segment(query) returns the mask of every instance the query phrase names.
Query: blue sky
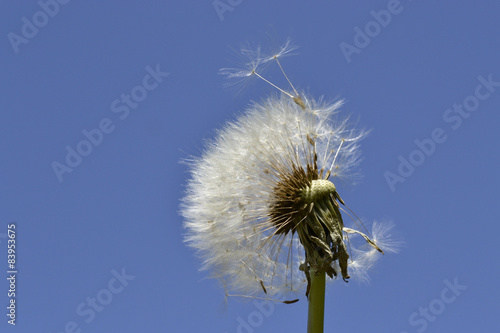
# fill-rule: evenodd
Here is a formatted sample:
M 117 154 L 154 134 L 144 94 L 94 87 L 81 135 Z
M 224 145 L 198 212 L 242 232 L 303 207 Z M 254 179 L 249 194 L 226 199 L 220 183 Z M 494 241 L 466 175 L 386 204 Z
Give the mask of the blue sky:
M 305 332 L 307 304 L 304 300 L 290 306 L 232 299 L 226 304 L 217 283 L 198 270 L 201 262 L 182 242 L 183 226 L 177 209 L 189 173 L 179 160 L 202 152 L 204 140 L 214 137 L 215 131 L 254 101 L 276 92 L 258 81 L 239 93 L 223 87 L 225 78 L 217 74 L 219 68 L 233 65 L 230 50 L 247 41 L 269 43 L 266 34 L 271 32 L 279 42 L 289 37 L 300 47 L 297 55 L 282 62 L 295 85 L 316 97 L 346 98 L 345 112 L 354 116 L 362 126 L 373 130 L 363 142 L 362 182 L 355 187 L 337 187 L 343 198 L 363 220 L 392 220 L 406 245 L 399 255 L 386 255 L 371 272 L 370 284 L 334 282 L 328 288 L 325 325 L 328 332 L 497 332 L 500 326 L 494 315 L 499 313 L 498 217 L 500 213 L 498 192 L 500 84 L 499 4 L 495 2 L 411 1 L 304 2 L 300 1 L 65 1 L 45 0 L 16 2 L 3 1 L 0 5 L 1 56 L 0 135 L 0 248 L 0 302 L 2 309 L 1 332 Z M 16 328 L 8 324 L 7 227 L 16 224 Z

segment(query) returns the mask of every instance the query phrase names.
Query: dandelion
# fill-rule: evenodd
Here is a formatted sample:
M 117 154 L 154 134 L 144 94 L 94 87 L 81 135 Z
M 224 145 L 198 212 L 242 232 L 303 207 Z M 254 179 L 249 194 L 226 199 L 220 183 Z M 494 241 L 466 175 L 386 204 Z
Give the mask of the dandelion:
M 259 47 L 253 51 L 245 49 L 241 52 L 249 58 L 242 69 L 224 69 L 220 71 L 230 78 L 238 78 L 256 76 L 280 90 L 281 96 L 272 96 L 261 102 L 252 104 L 236 121 L 228 123 L 207 146 L 201 157 L 190 159 L 191 175 L 181 209 L 187 231 L 185 241 L 196 249 L 203 260 L 203 268 L 210 271 L 212 277 L 217 278 L 232 295 L 260 297 L 287 297 L 298 292 L 305 293 L 309 301 L 309 332 L 322 332 L 325 276 L 333 280 L 339 276 L 345 281 L 356 275 L 362 278 L 384 250 L 393 250 L 386 238 L 387 230 L 374 223 L 373 238 L 346 206 L 335 186 L 336 181 L 352 176 L 360 160 L 359 141 L 365 137 L 366 131 L 350 128 L 348 119 L 338 113 L 343 101 L 328 103 L 297 92 L 284 72 L 279 59 L 295 49 L 289 40 L 274 54 L 264 55 Z M 278 87 L 263 77 L 260 70 L 263 65 L 272 61 L 276 62 L 294 91 L 288 92 Z M 349 228 L 344 225 L 341 210 L 353 217 L 356 227 Z M 363 240 L 370 248 L 357 247 L 355 243 L 356 238 Z M 287 298 L 284 303 L 294 302 Z

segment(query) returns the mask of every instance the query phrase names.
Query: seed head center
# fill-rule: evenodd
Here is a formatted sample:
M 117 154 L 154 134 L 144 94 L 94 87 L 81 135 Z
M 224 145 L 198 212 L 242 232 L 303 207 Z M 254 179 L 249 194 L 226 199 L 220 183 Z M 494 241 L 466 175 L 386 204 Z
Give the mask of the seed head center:
M 315 202 L 327 195 L 336 192 L 336 188 L 334 184 L 327 180 L 321 179 L 316 180 L 312 180 L 310 186 L 302 190 L 302 199 L 307 203 Z

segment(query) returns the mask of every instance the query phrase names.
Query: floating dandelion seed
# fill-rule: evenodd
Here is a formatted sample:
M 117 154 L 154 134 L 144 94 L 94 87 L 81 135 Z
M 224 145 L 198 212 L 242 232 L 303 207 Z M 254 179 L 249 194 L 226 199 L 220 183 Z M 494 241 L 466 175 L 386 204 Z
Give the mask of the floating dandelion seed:
M 378 244 L 391 245 L 379 237 L 386 235 L 386 229 L 376 227 L 372 239 L 367 231 L 345 227 L 341 213 L 345 205 L 332 181 L 351 175 L 359 162 L 359 141 L 366 135 L 366 131 L 351 129 L 348 125 L 348 119 L 339 115 L 340 101 L 332 104 L 299 95 L 284 72 L 279 59 L 295 49 L 288 40 L 277 53 L 265 56 L 258 47 L 253 51 L 245 49 L 241 52 L 249 59 L 243 69 L 222 69 L 221 73 L 233 78 L 256 76 L 275 87 L 283 93 L 280 97 L 273 96 L 262 102 L 254 104 L 235 121 L 227 124 L 207 146 L 203 155 L 190 161 L 191 175 L 181 209 L 187 231 L 186 240 L 204 259 L 203 268 L 210 270 L 213 277 L 218 278 L 229 291 L 247 296 L 281 297 L 297 291 L 303 292 L 311 298 L 311 279 L 325 274 L 332 278 L 340 275 L 346 282 L 354 272 L 362 276 L 378 257 L 377 253 L 387 250 Z M 270 61 L 276 62 L 293 89 L 291 93 L 276 86 L 260 74 L 260 67 Z M 348 234 L 361 236 L 371 246 L 367 249 L 358 248 L 348 243 Z

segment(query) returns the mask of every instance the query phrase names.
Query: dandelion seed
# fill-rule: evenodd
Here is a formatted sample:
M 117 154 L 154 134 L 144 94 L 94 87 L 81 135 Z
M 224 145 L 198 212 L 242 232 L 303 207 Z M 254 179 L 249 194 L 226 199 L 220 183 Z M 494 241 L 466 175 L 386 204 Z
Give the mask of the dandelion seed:
M 207 146 L 203 155 L 190 161 L 191 177 L 187 185 L 187 193 L 182 203 L 181 212 L 185 219 L 186 241 L 198 251 L 203 260 L 203 269 L 210 270 L 212 276 L 221 280 L 228 290 L 246 295 L 270 297 L 283 296 L 297 292 L 305 293 L 311 300 L 319 292 L 311 289 L 316 280 L 327 275 L 332 279 L 338 276 L 345 280 L 358 273 L 363 277 L 367 268 L 371 267 L 382 251 L 391 251 L 391 243 L 381 238 L 388 233 L 378 225 L 373 238 L 365 232 L 345 227 L 341 213 L 345 204 L 333 183 L 352 174 L 360 160 L 359 141 L 365 137 L 366 131 L 349 128 L 348 119 L 338 114 L 342 101 L 331 104 L 299 94 L 286 75 L 294 93 L 289 93 L 271 83 L 257 73 L 261 65 L 274 60 L 285 74 L 278 59 L 295 49 L 288 40 L 279 52 L 265 56 L 260 49 L 241 51 L 248 59 L 244 69 L 222 70 L 230 79 L 255 75 L 283 92 L 281 96 L 272 96 L 260 103 L 253 103 L 241 117 L 225 126 Z M 359 235 L 369 246 L 368 250 L 351 244 L 351 256 L 346 245 L 348 234 L 354 242 Z
M 300 105 L 301 100 L 296 90 L 292 87 L 296 95 L 294 96 L 274 84 L 262 76 L 265 65 L 272 61 L 276 61 L 285 77 L 291 85 L 291 83 L 280 64 L 278 59 L 287 56 L 293 55 L 293 51 L 297 48 L 291 41 L 292 40 L 288 39 L 277 51 L 265 53 L 261 51 L 261 47 L 259 46 L 253 48 L 248 44 L 241 48 L 239 52 L 235 52 L 242 60 L 243 66 L 236 68 L 223 68 L 219 70 L 219 74 L 224 75 L 230 80 L 234 81 L 234 83 L 228 83 L 227 86 L 235 85 L 239 84 L 244 86 L 248 82 L 247 80 L 253 77 L 257 77 L 287 95 L 293 98 L 297 98 L 296 102 Z

